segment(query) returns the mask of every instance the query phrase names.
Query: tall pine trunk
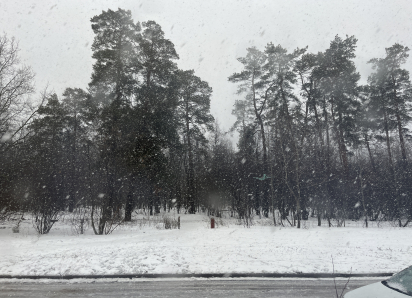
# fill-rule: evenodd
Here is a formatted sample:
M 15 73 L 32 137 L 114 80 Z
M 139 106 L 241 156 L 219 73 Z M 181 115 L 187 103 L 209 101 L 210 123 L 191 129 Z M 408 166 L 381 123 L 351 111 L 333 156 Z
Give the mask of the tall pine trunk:
M 196 212 L 195 196 L 194 177 L 194 171 L 193 156 L 191 140 L 190 133 L 190 123 L 189 110 L 188 101 L 186 101 L 186 119 L 185 117 L 186 123 L 186 132 L 188 152 L 188 160 L 187 183 L 187 187 L 188 191 L 187 196 L 189 208 L 189 213 L 191 214 L 195 214 Z

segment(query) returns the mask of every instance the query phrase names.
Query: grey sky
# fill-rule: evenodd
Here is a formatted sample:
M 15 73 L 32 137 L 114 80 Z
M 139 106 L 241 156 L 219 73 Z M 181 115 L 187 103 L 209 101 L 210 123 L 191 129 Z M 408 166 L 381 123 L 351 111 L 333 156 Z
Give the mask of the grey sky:
M 223 129 L 228 129 L 234 121 L 231 111 L 236 97 L 236 87 L 227 81 L 227 77 L 242 68 L 235 58 L 244 55 L 247 47 L 254 45 L 261 49 L 269 42 L 280 44 L 291 51 L 295 48 L 309 46 L 308 52 L 316 52 L 325 50 L 335 35 L 355 35 L 358 40 L 356 64 L 364 82 L 372 69 L 365 63 L 371 58 L 384 56 L 384 48 L 392 45 L 397 42 L 412 48 L 412 1 L 406 0 L 374 1 L 297 0 L 293 1 L 267 0 L 254 1 L 196 0 L 184 1 L 162 0 L 100 1 L 72 0 L 63 1 L 51 0 L 31 1 L 27 0 L 13 1 L 1 0 L 0 5 L 0 27 L 4 32 L 20 41 L 21 56 L 26 64 L 32 66 L 36 74 L 36 84 L 38 91 L 48 84 L 60 96 L 66 87 L 76 87 L 87 88 L 92 69 L 91 48 L 93 33 L 90 26 L 90 18 L 101 13 L 102 10 L 122 8 L 131 10 L 135 21 L 154 20 L 161 25 L 166 37 L 173 42 L 180 57 L 179 67 L 183 69 L 194 69 L 197 75 L 210 84 L 214 90 L 211 109 L 213 115 L 217 118 Z M 412 71 L 412 56 L 405 67 Z

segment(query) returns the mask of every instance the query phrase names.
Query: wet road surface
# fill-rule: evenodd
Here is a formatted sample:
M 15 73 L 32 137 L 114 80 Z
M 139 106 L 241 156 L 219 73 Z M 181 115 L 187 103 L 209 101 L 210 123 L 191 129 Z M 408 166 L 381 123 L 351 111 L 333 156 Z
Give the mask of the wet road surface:
M 106 297 L 154 297 L 209 298 L 234 297 L 239 298 L 256 297 L 296 298 L 300 297 L 311 298 L 337 298 L 333 279 L 319 280 L 298 279 L 290 280 L 275 279 L 261 280 L 240 279 L 220 280 L 216 279 L 176 280 L 158 280 L 108 282 L 99 280 L 86 283 L 78 282 L 58 282 L 54 281 L 46 282 L 5 282 L 0 280 L 0 297 Z M 348 285 L 348 291 L 380 280 L 374 279 L 356 279 L 350 281 Z M 336 280 L 339 296 L 347 280 Z

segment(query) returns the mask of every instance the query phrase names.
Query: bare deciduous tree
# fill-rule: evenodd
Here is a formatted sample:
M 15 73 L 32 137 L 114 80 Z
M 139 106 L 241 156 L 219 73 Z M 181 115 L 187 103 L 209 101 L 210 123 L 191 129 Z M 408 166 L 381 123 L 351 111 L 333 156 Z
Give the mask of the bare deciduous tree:
M 34 74 L 32 70 L 29 66 L 22 65 L 18 56 L 19 50 L 18 44 L 14 38 L 8 38 L 5 34 L 0 37 L 0 141 L 0 150 L 5 150 L 7 141 L 13 140 L 22 130 L 30 119 L 32 119 L 34 110 L 29 98 L 34 92 Z
M 30 97 L 34 92 L 34 74 L 31 68 L 21 64 L 19 57 L 19 50 L 18 43 L 14 38 L 10 38 L 5 34 L 0 36 L 0 164 L 2 165 L 0 171 L 0 218 L 6 217 L 18 209 L 15 200 L 12 199 L 13 195 L 13 176 L 16 172 L 15 165 L 15 155 L 10 152 L 13 147 L 20 141 L 24 139 L 26 130 L 24 129 L 31 120 L 35 114 L 37 109 L 30 101 Z

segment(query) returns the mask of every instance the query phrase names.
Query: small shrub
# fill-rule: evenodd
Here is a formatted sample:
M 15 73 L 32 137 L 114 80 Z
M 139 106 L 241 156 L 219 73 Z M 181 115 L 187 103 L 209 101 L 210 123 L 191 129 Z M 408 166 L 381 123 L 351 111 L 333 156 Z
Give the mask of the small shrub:
M 136 221 L 139 227 L 139 229 L 142 229 L 144 227 L 154 227 L 158 229 L 162 229 L 163 227 L 163 219 L 158 216 L 151 216 L 153 217 L 148 216 L 147 218 L 137 219 Z
M 219 218 L 215 218 L 215 227 L 217 228 L 227 226 L 225 227 L 229 227 L 229 222 L 225 220 L 225 222 L 220 216 Z
M 83 234 L 87 230 L 89 226 L 90 210 L 87 208 L 82 207 L 78 207 L 73 211 L 69 220 L 73 234 L 78 234 L 76 235 Z
M 258 219 L 254 221 L 254 224 L 260 226 L 272 226 L 274 225 L 273 218 L 260 218 L 262 219 Z
M 168 215 L 164 215 L 163 218 L 163 222 L 165 230 L 166 229 L 178 229 L 179 227 L 179 221 L 174 218 L 169 217 Z

